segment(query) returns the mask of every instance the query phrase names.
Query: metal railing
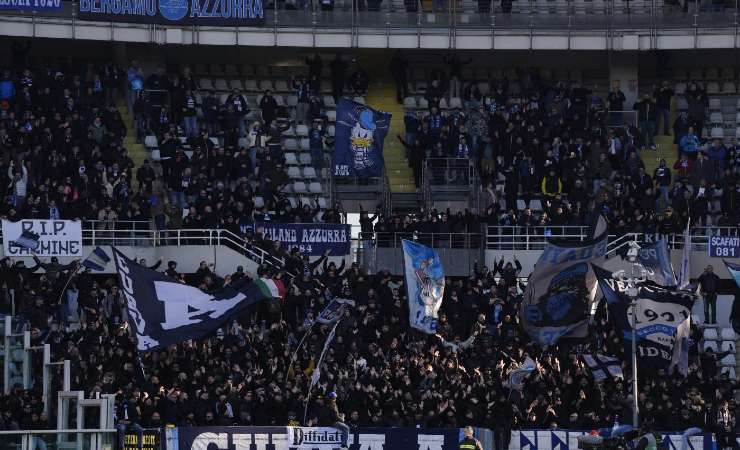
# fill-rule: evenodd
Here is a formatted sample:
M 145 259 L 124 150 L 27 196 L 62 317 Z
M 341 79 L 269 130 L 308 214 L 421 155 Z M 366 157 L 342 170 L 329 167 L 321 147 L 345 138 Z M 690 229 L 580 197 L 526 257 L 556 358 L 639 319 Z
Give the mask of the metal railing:
M 313 32 L 313 41 L 305 44 L 316 46 L 316 34 L 331 31 L 351 32 L 351 47 L 359 46 L 358 36 L 365 32 L 374 34 L 385 33 L 387 40 L 392 34 L 416 32 L 421 47 L 421 34 L 438 34 L 448 37 L 450 48 L 455 48 L 457 36 L 473 30 L 490 33 L 492 49 L 496 35 L 514 30 L 522 30 L 567 33 L 569 37 L 583 31 L 598 31 L 608 38 L 622 39 L 614 30 L 650 30 L 650 48 L 655 46 L 657 32 L 669 32 L 675 30 L 694 30 L 696 40 L 700 29 L 725 30 L 736 35 L 738 26 L 738 2 L 727 1 L 720 3 L 695 0 L 674 4 L 653 0 L 607 0 L 603 1 L 569 0 L 546 1 L 528 0 L 509 1 L 473 0 L 419 2 L 414 0 L 393 0 L 382 2 L 359 0 L 340 0 L 328 7 L 316 2 L 303 2 L 306 6 L 297 10 L 292 2 L 265 3 L 265 24 L 261 27 L 221 27 L 194 25 L 181 25 L 182 29 L 192 32 L 192 44 L 198 44 L 200 31 L 221 30 L 233 30 L 232 44 L 240 45 L 240 33 L 272 31 L 275 45 L 279 44 L 278 33 L 282 31 L 293 32 L 300 27 Z M 76 28 L 81 26 L 108 29 L 113 41 L 117 24 L 102 21 L 90 22 L 78 18 L 78 2 L 63 1 L 59 11 L 36 11 L 0 10 L 0 21 L 5 17 L 21 17 L 29 22 L 34 33 L 38 24 L 71 22 L 73 39 L 77 34 Z M 149 42 L 162 42 L 166 29 L 176 27 L 173 23 L 166 26 L 155 24 L 126 23 L 125 27 L 148 32 Z
M 51 448 L 77 450 L 109 450 L 117 447 L 117 429 L 61 429 L 59 430 L 6 430 L 0 431 L 0 450 L 37 450 L 44 447 Z
M 424 178 L 425 182 L 429 187 L 432 193 L 441 191 L 448 192 L 469 192 L 475 180 L 475 168 L 469 158 L 426 158 L 424 168 L 425 173 Z
M 487 226 L 485 248 L 491 250 L 541 250 L 545 248 L 549 239 L 553 238 L 569 240 L 586 240 L 589 236 L 589 226 Z M 674 233 L 666 235 L 646 233 L 630 233 L 622 235 L 608 235 L 607 253 L 611 254 L 623 246 L 629 241 L 636 241 L 642 244 L 650 243 L 661 238 L 666 239 L 669 249 L 682 249 L 684 245 L 684 238 L 682 233 Z M 693 227 L 691 231 L 691 243 L 693 251 L 706 251 L 710 237 L 714 235 L 729 236 L 740 236 L 740 230 L 735 227 Z
M 403 240 L 411 240 L 433 248 L 464 249 L 479 249 L 483 244 L 483 237 L 481 233 L 427 233 L 405 232 L 378 232 L 371 235 L 373 236 L 362 236 L 362 238 L 373 239 L 376 243 L 377 247 L 382 248 L 400 248 Z

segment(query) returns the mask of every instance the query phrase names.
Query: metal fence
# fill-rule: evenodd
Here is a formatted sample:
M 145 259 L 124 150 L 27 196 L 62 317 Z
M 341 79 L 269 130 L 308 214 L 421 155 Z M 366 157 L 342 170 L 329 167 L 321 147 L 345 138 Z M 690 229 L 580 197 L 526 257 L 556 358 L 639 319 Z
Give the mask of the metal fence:
M 376 241 L 378 247 L 386 247 L 400 248 L 403 240 L 411 240 L 430 247 L 435 248 L 464 249 L 479 249 L 483 244 L 483 237 L 481 233 L 415 233 L 393 232 L 385 233 L 381 232 L 379 233 L 373 233 L 372 237 L 364 236 L 361 237 Z
M 0 450 L 37 450 L 45 448 L 50 449 L 85 450 L 112 450 L 117 448 L 117 430 L 113 429 L 65 429 L 61 430 L 36 430 L 0 431 Z
M 643 30 L 720 29 L 736 29 L 738 25 L 738 2 L 701 0 L 674 3 L 656 0 L 504 0 L 500 1 L 482 0 L 434 1 L 402 0 L 339 0 L 332 2 L 305 1 L 306 7 L 296 8 L 296 1 L 265 3 L 265 27 L 275 29 L 304 28 L 315 30 L 339 29 L 352 31 L 353 45 L 357 45 L 357 32 L 364 29 L 385 29 L 387 34 L 400 29 L 408 29 L 445 35 L 452 44 L 458 35 L 451 30 L 489 30 L 493 35 L 499 30 L 538 30 L 574 33 L 586 30 L 607 31 L 617 29 Z M 34 28 L 38 24 L 61 19 L 71 22 L 73 28 L 81 24 L 113 29 L 115 24 L 102 22 L 81 22 L 77 16 L 78 2 L 63 1 L 60 11 L 24 11 L 0 10 L 0 18 L 10 16 L 25 17 Z M 157 41 L 157 33 L 170 27 L 153 24 L 133 24 L 125 24 L 129 28 L 148 30 L 152 43 Z M 183 28 L 193 31 L 196 44 L 198 31 L 217 29 L 212 26 L 188 26 Z M 239 28 L 233 27 L 237 43 Z

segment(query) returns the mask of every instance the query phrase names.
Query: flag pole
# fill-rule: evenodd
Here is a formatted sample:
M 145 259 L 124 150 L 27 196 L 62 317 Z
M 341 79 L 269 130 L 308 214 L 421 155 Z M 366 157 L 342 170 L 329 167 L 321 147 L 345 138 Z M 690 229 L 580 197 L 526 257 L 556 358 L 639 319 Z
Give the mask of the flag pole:
M 288 377 L 298 353 L 303 345 L 305 340 L 311 332 L 314 325 L 317 322 L 314 320 L 311 324 L 308 329 L 304 334 L 291 358 L 289 366 L 286 372 L 286 377 L 285 381 L 287 384 Z

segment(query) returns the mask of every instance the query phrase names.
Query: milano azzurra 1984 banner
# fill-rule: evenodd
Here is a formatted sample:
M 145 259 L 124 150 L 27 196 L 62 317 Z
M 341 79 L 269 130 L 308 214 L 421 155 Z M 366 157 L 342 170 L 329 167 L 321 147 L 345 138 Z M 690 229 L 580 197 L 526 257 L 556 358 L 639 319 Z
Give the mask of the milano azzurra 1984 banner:
M 230 26 L 258 26 L 264 24 L 264 12 L 262 0 L 79 0 L 79 17 L 84 20 L 142 23 L 154 23 L 176 25 L 207 25 Z

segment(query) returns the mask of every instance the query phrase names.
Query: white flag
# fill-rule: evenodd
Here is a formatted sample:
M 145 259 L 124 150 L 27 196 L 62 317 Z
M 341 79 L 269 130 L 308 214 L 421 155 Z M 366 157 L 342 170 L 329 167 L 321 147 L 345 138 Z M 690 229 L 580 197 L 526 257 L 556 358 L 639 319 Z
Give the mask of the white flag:
M 691 249 L 690 226 L 690 219 L 687 223 L 684 233 L 684 245 L 681 262 L 678 279 L 678 288 L 682 290 L 690 288 L 690 257 Z
M 309 390 L 313 388 L 318 382 L 320 377 L 320 371 L 321 367 L 324 357 L 334 338 L 335 337 L 336 329 L 340 321 L 337 321 L 328 335 L 321 353 L 315 369 L 312 374 L 311 383 Z

